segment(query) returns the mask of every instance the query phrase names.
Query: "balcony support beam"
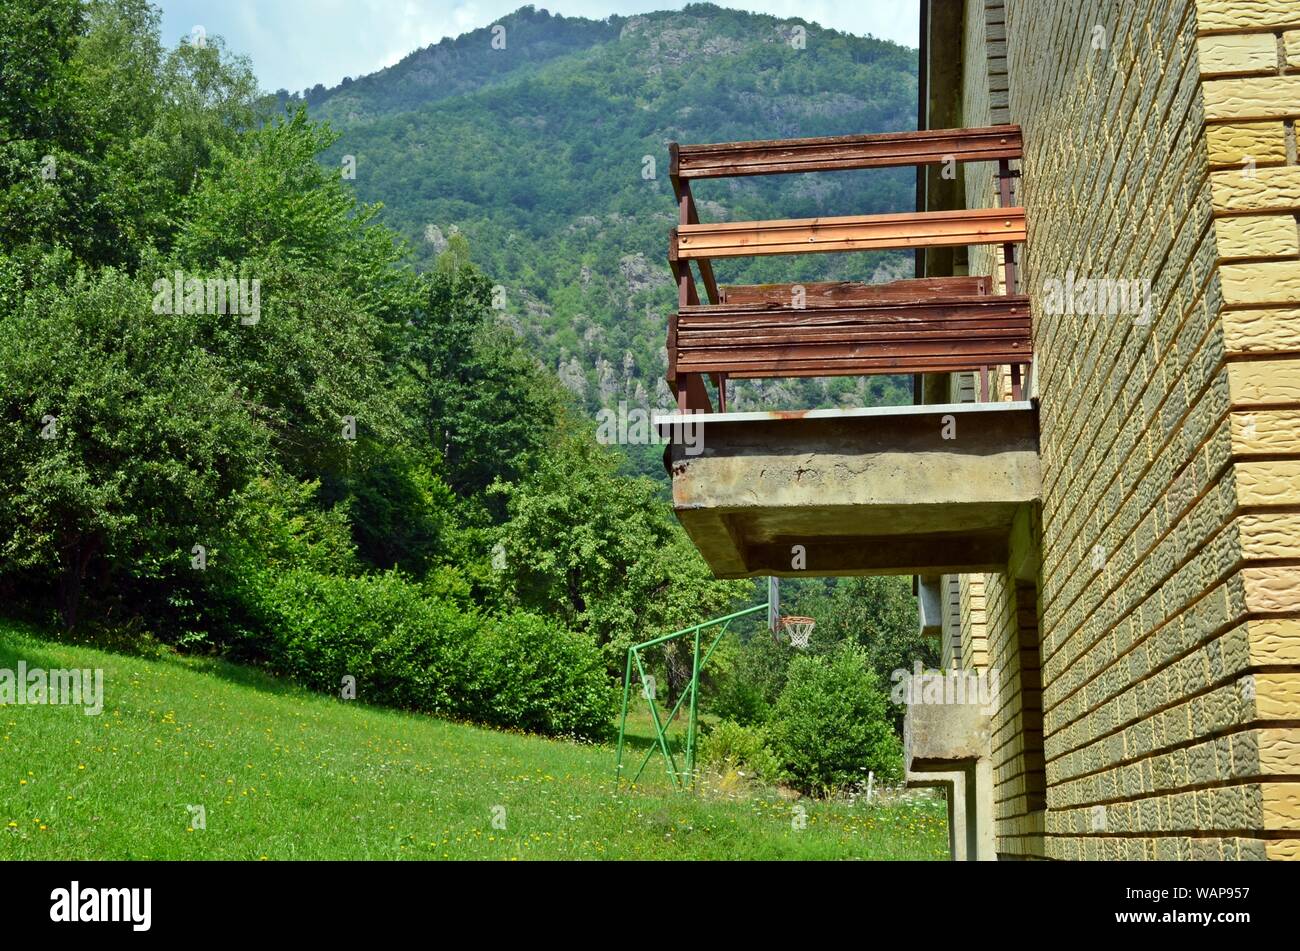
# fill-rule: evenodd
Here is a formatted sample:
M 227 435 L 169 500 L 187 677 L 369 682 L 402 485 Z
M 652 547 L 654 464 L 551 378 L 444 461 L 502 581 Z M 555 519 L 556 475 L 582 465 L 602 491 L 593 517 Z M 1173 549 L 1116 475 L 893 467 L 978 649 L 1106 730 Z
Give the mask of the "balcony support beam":
M 661 432 L 673 433 L 673 425 L 690 427 L 689 435 L 668 447 L 675 513 L 717 576 L 727 578 L 775 575 L 939 574 L 1005 570 L 1010 554 L 1009 541 L 1018 511 L 1041 496 L 1036 411 L 1029 403 L 968 403 L 847 410 L 673 416 L 656 419 Z

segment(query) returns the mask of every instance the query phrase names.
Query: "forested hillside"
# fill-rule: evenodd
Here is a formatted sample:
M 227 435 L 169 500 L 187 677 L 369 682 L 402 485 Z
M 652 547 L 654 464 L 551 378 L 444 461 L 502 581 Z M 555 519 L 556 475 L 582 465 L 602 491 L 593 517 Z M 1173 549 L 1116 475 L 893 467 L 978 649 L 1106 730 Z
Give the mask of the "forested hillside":
M 675 297 L 666 263 L 667 232 L 677 217 L 667 170 L 667 144 L 898 130 L 914 127 L 916 52 L 891 43 L 843 34 L 807 23 L 692 4 L 684 10 L 594 21 L 554 16 L 527 6 L 499 21 L 504 48 L 494 48 L 491 26 L 416 52 L 388 70 L 306 95 L 314 118 L 327 119 L 341 136 L 322 160 L 336 167 L 353 155 L 357 196 L 386 205 L 381 219 L 410 240 L 418 267 L 429 265 L 456 230 L 468 238 L 473 260 L 505 290 L 498 318 L 510 323 L 589 411 L 626 399 L 634 405 L 665 404 L 665 325 Z M 912 170 L 877 171 L 703 182 L 695 189 L 705 220 L 735 220 L 899 211 L 915 204 Z M 719 279 L 725 282 L 880 278 L 907 275 L 911 259 L 899 254 L 861 254 L 719 262 Z M 907 400 L 901 378 L 741 384 L 736 406 L 866 405 Z

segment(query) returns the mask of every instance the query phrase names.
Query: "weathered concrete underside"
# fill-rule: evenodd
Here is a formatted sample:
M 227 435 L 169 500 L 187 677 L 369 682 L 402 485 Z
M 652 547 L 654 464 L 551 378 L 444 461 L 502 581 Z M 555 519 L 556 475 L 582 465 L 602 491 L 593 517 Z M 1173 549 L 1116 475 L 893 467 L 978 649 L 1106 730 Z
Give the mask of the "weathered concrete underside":
M 665 435 L 684 424 L 696 427 L 685 439 L 674 439 L 666 456 L 671 468 L 675 513 L 717 577 L 952 573 L 1006 570 L 1009 554 L 1009 534 L 1018 509 L 1040 498 L 1036 410 L 1027 402 L 909 406 L 793 413 L 730 413 L 663 416 L 655 420 Z

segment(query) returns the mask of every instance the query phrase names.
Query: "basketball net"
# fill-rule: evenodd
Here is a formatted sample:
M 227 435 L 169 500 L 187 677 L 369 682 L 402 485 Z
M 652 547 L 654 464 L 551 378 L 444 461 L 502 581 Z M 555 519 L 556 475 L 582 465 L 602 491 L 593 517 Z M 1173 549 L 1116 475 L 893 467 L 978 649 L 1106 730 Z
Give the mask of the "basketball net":
M 792 647 L 801 649 L 808 646 L 815 624 L 815 618 L 799 616 L 787 616 L 780 619 L 778 627 L 778 631 L 784 631 Z

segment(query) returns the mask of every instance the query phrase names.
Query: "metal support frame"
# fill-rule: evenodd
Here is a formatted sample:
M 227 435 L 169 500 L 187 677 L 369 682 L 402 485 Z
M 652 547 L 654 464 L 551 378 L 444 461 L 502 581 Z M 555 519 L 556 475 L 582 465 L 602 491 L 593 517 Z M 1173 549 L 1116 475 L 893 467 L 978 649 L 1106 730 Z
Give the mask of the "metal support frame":
M 698 729 L 698 689 L 700 673 L 734 619 L 769 610 L 768 602 L 633 645 L 629 648 L 625 669 L 622 709 L 617 749 L 616 772 L 616 790 L 621 783 L 623 776 L 623 755 L 631 689 L 631 675 L 634 663 L 639 674 L 656 732 L 656 742 L 650 746 L 630 782 L 634 786 L 658 747 L 663 756 L 670 780 L 675 788 L 682 789 L 695 781 L 695 751 Z M 647 676 L 641 653 L 647 649 L 686 636 L 693 637 L 692 679 L 665 718 L 661 720 L 655 698 L 644 691 Z M 667 729 L 688 697 L 690 701 L 685 756 L 685 769 L 679 770 L 668 744 Z M 700 652 L 703 630 L 718 625 L 723 625 L 702 658 Z

